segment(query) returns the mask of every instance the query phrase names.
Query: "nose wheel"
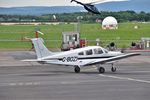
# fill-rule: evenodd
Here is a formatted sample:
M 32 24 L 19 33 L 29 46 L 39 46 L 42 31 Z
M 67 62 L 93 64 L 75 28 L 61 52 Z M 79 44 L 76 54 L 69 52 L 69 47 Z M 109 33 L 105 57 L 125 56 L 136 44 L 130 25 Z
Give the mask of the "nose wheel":
M 111 70 L 112 72 L 116 72 L 116 67 L 113 66 L 113 63 L 112 66 Z
M 111 70 L 112 72 L 116 72 L 116 67 L 112 67 Z

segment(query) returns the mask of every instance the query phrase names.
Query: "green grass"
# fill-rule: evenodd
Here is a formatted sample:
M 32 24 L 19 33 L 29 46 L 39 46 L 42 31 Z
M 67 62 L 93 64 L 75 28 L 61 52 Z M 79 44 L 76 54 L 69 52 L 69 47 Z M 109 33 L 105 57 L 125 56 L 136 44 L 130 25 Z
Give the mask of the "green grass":
M 22 41 L 23 36 L 24 37 L 28 37 L 31 38 L 35 37 L 35 28 L 38 27 L 39 27 L 42 32 L 46 34 L 44 36 L 40 35 L 40 37 L 44 38 L 45 40 L 49 40 L 51 41 L 46 41 L 46 45 L 50 48 L 60 48 L 61 44 L 62 32 L 67 31 L 74 31 L 74 25 L 66 24 L 62 24 L 60 25 L 41 25 L 37 26 L 31 25 L 16 25 L 6 26 L 0 25 L 0 48 L 4 49 L 7 48 L 5 49 L 23 48 L 21 49 L 31 48 L 31 43 Z M 114 41 L 118 46 L 119 47 L 129 46 L 133 40 L 134 41 L 136 42 L 138 41 L 142 38 L 140 37 L 150 37 L 150 24 L 136 23 L 137 24 L 129 23 L 120 23 L 119 25 L 119 29 L 115 30 L 102 30 L 100 24 L 81 24 L 81 38 L 85 38 L 88 40 L 88 44 L 90 45 L 94 45 L 95 43 L 96 38 L 98 38 L 101 40 L 102 44 L 102 46 L 105 46 L 112 41 Z M 134 26 L 137 25 L 141 28 L 137 29 L 134 29 Z M 18 40 L 16 41 L 3 41 L 5 40 Z

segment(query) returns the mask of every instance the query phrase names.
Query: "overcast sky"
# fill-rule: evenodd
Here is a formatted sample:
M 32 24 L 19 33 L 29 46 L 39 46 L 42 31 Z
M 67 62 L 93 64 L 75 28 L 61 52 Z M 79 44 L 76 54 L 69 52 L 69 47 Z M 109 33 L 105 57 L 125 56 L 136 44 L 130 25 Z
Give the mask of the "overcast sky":
M 66 6 L 71 5 L 69 6 L 73 5 L 76 5 L 76 3 L 70 3 L 71 0 L 0 0 L 0 7 L 14 7 L 29 6 Z M 85 3 L 85 2 L 98 1 L 102 1 L 100 0 L 77 0 Z M 121 1 L 119 0 L 101 0 L 104 1 Z
M 0 7 L 8 7 L 23 6 L 56 6 L 65 5 L 69 5 L 70 4 L 69 0 L 0 0 Z
M 0 7 L 7 7 L 22 6 L 55 6 L 66 5 L 64 6 L 69 5 L 73 5 L 71 2 L 70 4 L 70 0 L 0 0 Z

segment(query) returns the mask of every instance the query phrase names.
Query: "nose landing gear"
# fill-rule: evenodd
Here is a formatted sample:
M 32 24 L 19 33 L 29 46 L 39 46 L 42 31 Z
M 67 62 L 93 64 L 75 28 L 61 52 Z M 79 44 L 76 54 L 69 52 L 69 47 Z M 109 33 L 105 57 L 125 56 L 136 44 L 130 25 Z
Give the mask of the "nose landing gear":
M 117 68 L 116 70 L 116 66 L 115 68 L 113 64 L 112 65 L 111 71 L 114 72 L 116 72 Z
M 116 67 L 112 67 L 111 70 L 112 72 L 116 72 Z

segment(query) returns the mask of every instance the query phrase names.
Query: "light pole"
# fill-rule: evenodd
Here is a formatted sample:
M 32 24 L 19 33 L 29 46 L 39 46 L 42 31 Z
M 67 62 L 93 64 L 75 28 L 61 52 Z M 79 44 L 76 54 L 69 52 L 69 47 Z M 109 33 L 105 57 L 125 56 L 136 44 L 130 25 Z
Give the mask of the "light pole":
M 83 19 L 83 16 L 78 16 L 77 18 L 76 31 L 76 32 L 80 33 L 80 20 Z

